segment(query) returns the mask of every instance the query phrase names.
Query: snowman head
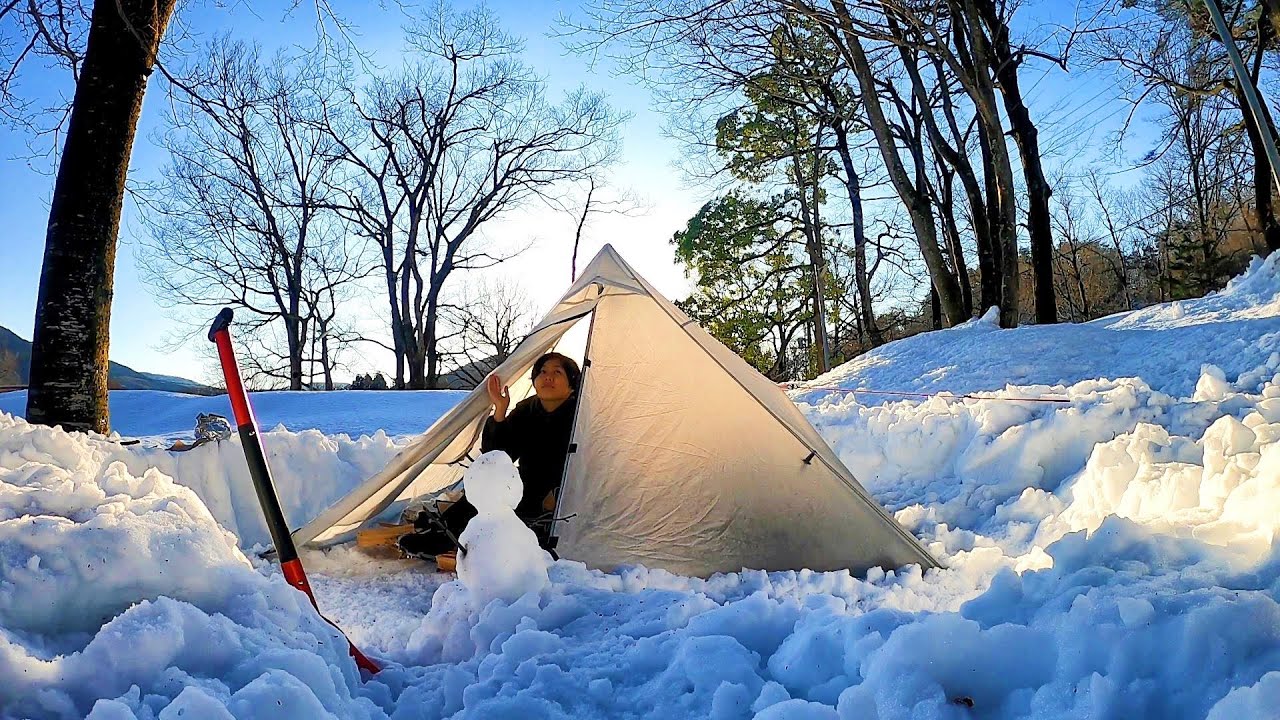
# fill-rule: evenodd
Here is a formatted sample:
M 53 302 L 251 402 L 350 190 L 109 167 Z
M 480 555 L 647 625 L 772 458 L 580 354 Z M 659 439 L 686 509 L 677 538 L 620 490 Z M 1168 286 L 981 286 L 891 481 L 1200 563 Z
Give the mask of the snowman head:
M 516 467 L 505 451 L 495 450 L 481 455 L 466 471 L 463 479 L 466 496 L 480 514 L 514 510 L 521 500 L 523 493 L 523 486 Z

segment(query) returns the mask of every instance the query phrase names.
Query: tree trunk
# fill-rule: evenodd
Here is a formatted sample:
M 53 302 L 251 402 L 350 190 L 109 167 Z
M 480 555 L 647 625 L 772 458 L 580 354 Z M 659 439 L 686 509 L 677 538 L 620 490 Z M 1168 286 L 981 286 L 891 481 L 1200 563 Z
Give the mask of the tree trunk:
M 1002 121 L 995 100 L 995 87 L 987 69 L 994 66 L 991 50 L 981 27 L 981 20 L 971 0 L 952 0 L 954 35 L 960 56 L 965 57 L 967 48 L 972 53 L 963 69 L 969 80 L 965 85 L 979 121 L 980 130 L 986 132 L 989 163 L 986 171 L 994 181 L 992 224 L 999 239 L 1000 256 L 999 263 L 1001 294 L 1001 327 L 1012 328 L 1017 326 L 1019 319 L 1019 262 L 1016 227 L 1016 209 L 1013 176 L 1009 153 L 1004 138 Z M 961 24 L 970 29 L 969 34 L 962 31 Z M 966 19 L 963 23 L 956 23 L 962 16 Z
M 1238 80 L 1231 85 L 1235 97 L 1240 107 L 1244 125 L 1249 139 L 1253 158 L 1253 175 L 1255 195 L 1255 213 L 1268 251 L 1280 250 L 1280 225 L 1275 214 L 1272 173 L 1261 130 L 1247 104 L 1242 87 Z
M 830 342 L 826 327 L 826 311 L 824 299 L 823 286 L 825 282 L 825 263 L 822 257 L 822 249 L 819 243 L 810 240 L 806 243 L 812 269 L 814 318 L 813 323 L 818 353 L 819 373 L 825 373 L 831 370 L 831 357 Z
M 937 290 L 941 307 L 949 325 L 957 325 L 965 320 L 959 286 L 946 264 L 938 244 L 932 210 L 927 198 L 912 185 L 899 156 L 878 96 L 873 73 L 863 50 L 860 39 L 852 29 L 849 11 L 843 0 L 833 0 L 833 7 L 839 20 L 844 41 L 840 44 L 859 83 L 863 104 L 867 111 L 869 122 L 894 186 L 910 215 L 918 244 L 930 276 L 933 286 Z
M 954 210 L 954 205 L 950 200 L 953 196 L 954 173 L 941 168 L 942 192 L 943 201 L 939 203 L 944 234 L 946 238 L 948 251 L 952 258 L 956 275 L 960 284 L 966 317 L 973 317 L 973 304 L 972 287 L 959 229 Z
M 406 386 L 411 389 L 424 389 L 424 346 L 420 343 L 419 330 L 420 325 L 417 300 L 421 292 L 421 277 L 416 275 L 417 230 L 421 215 L 412 207 L 409 214 L 409 231 L 403 254 L 403 261 L 400 267 L 399 299 L 401 316 L 401 340 L 405 353 L 405 362 L 409 376 Z M 416 289 L 418 297 L 411 299 L 410 292 L 410 283 L 414 280 L 418 281 Z
M 421 388 L 426 389 L 432 389 L 437 387 L 439 372 L 438 323 L 438 297 L 433 291 L 428 297 L 427 312 L 423 332 L 423 354 L 425 365 Z
M 289 314 L 292 321 L 290 344 L 290 390 L 303 390 L 303 367 L 302 354 L 307 345 L 308 332 L 306 319 L 301 316 L 302 271 L 306 240 L 305 219 L 293 253 L 290 270 L 288 290 L 289 294 Z M 306 214 L 305 207 L 302 213 Z
M 932 60 L 936 76 L 940 78 L 940 99 L 942 109 L 955 144 L 956 149 L 944 155 L 961 180 L 970 209 L 970 217 L 977 253 L 980 284 L 980 314 L 985 312 L 988 308 L 999 305 L 998 261 L 999 251 L 991 223 L 991 217 L 982 186 L 979 182 L 967 151 L 967 141 L 959 126 L 951 97 L 951 87 L 944 70 L 944 64 L 941 58 L 935 56 Z M 966 304 L 969 318 L 973 316 L 973 299 L 971 286 Z M 980 132 L 979 139 L 984 160 L 989 158 L 985 143 L 985 135 Z M 940 136 L 939 143 L 948 148 L 952 147 Z M 961 282 L 968 283 L 967 274 Z
M 1084 272 L 1080 262 L 1079 245 L 1074 237 L 1075 233 L 1066 233 L 1064 240 L 1070 252 L 1070 263 L 1072 278 L 1064 278 L 1064 282 L 1069 283 L 1073 280 L 1080 298 L 1079 311 L 1079 316 L 1071 319 L 1075 321 L 1087 321 L 1091 319 L 1088 290 L 1083 276 Z M 1070 291 L 1068 287 L 1064 294 L 1070 303 Z
M 329 347 L 329 339 L 328 324 L 326 321 L 321 331 L 321 362 L 324 381 L 324 390 L 329 391 L 334 390 L 334 384 L 332 374 L 332 364 Z
M 406 388 L 415 390 L 426 389 L 425 375 L 426 361 L 426 355 L 415 339 L 406 349 L 406 363 L 408 374 Z
M 978 314 L 983 314 L 992 307 L 1000 307 L 1002 302 L 1003 288 L 1001 280 L 1001 273 L 1003 250 L 1000 238 L 995 230 L 998 219 L 996 182 L 992 171 L 991 142 L 985 127 L 978 126 L 978 140 L 984 175 L 984 191 L 981 208 L 975 208 L 974 213 L 982 212 L 989 232 L 985 244 L 979 236 L 977 245 L 980 277 L 980 299 L 981 309 Z
M 590 212 L 594 194 L 596 189 L 595 176 L 589 177 L 589 186 L 588 191 L 576 229 L 571 258 L 571 273 L 570 284 L 577 280 L 577 260 L 583 231 Z
M 380 241 L 384 275 L 390 311 L 390 329 L 393 345 L 393 352 L 395 360 L 395 372 L 394 385 L 395 389 L 405 389 L 405 345 L 403 341 L 403 318 L 397 299 L 397 283 L 391 239 L 387 237 L 384 241 Z
M 115 257 L 128 165 L 146 85 L 160 42 L 177 0 L 101 0 L 94 5 L 81 77 L 77 84 L 52 199 L 34 325 L 26 418 L 33 423 L 60 425 L 69 430 L 109 432 L 107 389 L 110 320 Z
M 305 334 L 304 323 L 298 316 L 296 306 L 284 317 L 287 340 L 287 348 L 289 356 L 289 376 L 288 381 L 290 390 L 301 390 L 303 386 L 302 354 Z
M 912 94 L 923 109 L 922 120 L 934 150 L 943 185 L 939 206 L 943 222 L 943 231 L 959 284 L 966 319 L 973 316 L 972 290 L 953 206 L 953 176 L 959 175 L 971 209 L 972 226 L 979 251 L 980 269 L 984 257 L 990 259 L 991 234 L 985 202 L 967 153 L 957 149 L 965 146 L 956 121 L 950 97 L 950 88 L 944 77 L 941 61 L 936 59 L 934 65 L 939 81 L 939 96 L 944 113 L 957 144 L 953 147 L 946 139 L 933 114 L 928 91 L 924 84 L 915 54 L 903 43 L 897 47 L 912 87 Z M 899 25 L 892 15 L 887 15 L 888 24 L 895 37 L 906 40 Z M 982 271 L 985 277 L 994 277 L 995 262 L 989 262 L 990 267 Z
M 792 161 L 797 194 L 801 207 L 805 245 L 811 271 L 814 339 L 816 344 L 819 372 L 824 373 L 831 369 L 829 340 L 826 329 L 826 316 L 824 300 L 825 260 L 821 239 L 821 231 L 818 221 L 816 204 L 809 201 L 808 189 L 805 185 L 805 177 L 798 155 L 792 154 Z M 815 176 L 812 181 L 818 182 Z
M 420 342 L 418 333 L 407 323 L 404 328 L 405 341 L 405 362 L 407 375 L 405 387 L 409 389 L 424 389 L 425 355 L 423 346 Z
M 872 301 L 867 263 L 867 242 L 865 232 L 865 221 L 861 195 L 861 185 L 860 178 L 854 167 L 848 140 L 848 135 L 843 119 L 835 117 L 832 124 L 837 141 L 837 147 L 845 173 L 845 185 L 851 208 L 854 239 L 855 283 L 857 296 L 859 301 L 859 314 L 862 328 L 869 336 L 871 347 L 878 347 L 884 343 L 883 336 L 876 323 Z
M 1038 132 L 1021 95 L 1018 74 L 1020 62 L 1010 48 L 1008 26 L 998 15 L 995 5 L 989 0 L 972 0 L 989 31 L 992 68 L 1018 150 L 1025 180 L 1028 205 L 1028 232 L 1030 240 L 1034 285 L 1035 315 L 1038 324 L 1058 323 L 1053 278 L 1053 245 L 1049 201 L 1052 190 L 1044 175 L 1038 141 Z M 975 27 L 974 32 L 982 32 L 982 27 Z

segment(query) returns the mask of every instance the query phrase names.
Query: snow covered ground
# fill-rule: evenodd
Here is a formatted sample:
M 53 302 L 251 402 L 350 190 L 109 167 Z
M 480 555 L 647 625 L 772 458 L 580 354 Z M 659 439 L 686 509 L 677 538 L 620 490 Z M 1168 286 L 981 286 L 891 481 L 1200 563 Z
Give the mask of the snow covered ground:
M 797 718 L 1280 718 L 1280 351 L 1280 258 L 1272 258 L 1212 297 L 1154 307 L 1081 325 L 1002 331 L 983 321 L 894 343 L 793 393 L 801 407 L 861 480 L 947 567 L 869 574 L 745 571 L 699 580 L 634 566 L 607 575 L 564 560 L 550 565 L 550 586 L 515 600 L 480 603 L 462 583 L 407 561 L 374 561 L 348 548 L 304 555 L 321 607 L 362 649 L 384 662 L 384 671 L 362 683 L 342 641 L 274 571 L 243 550 L 266 540 L 235 439 L 179 455 L 43 428 L 0 414 L 0 717 L 187 718 Z M 388 460 L 413 432 L 457 399 L 445 396 L 395 408 L 364 393 L 280 395 L 289 427 L 264 438 L 290 522 L 297 526 Z M 196 409 L 173 410 L 173 396 L 128 392 L 133 411 L 116 411 L 116 427 L 127 436 L 185 434 Z M 979 399 L 893 397 L 823 389 L 831 387 L 979 395 Z M 390 428 L 357 440 L 325 433 Z M 0 410 L 21 410 L 13 396 L 0 396 Z M 255 395 L 264 428 L 275 421 Z

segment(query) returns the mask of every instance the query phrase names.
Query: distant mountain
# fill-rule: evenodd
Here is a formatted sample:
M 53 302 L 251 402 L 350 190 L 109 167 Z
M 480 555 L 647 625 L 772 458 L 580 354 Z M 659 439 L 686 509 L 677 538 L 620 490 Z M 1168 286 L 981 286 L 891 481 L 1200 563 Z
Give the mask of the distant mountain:
M 109 365 L 108 385 L 112 389 L 144 389 L 203 395 L 214 394 L 221 391 L 197 382 L 179 377 L 137 371 L 112 361 Z M 24 385 L 28 384 L 31 355 L 31 343 L 4 327 L 0 327 L 0 385 Z
M 492 371 L 502 362 L 498 356 L 491 356 L 483 359 L 471 362 L 457 369 L 439 376 L 435 385 L 436 389 L 470 390 L 480 385 Z

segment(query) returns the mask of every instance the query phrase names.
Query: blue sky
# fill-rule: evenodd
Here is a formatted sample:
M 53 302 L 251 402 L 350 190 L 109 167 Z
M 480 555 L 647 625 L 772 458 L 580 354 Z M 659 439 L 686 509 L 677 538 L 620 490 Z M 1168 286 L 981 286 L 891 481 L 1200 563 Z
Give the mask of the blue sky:
M 661 291 L 676 299 L 686 293 L 690 284 L 673 262 L 668 240 L 709 196 L 704 189 L 682 187 L 680 173 L 673 165 L 679 149 L 661 133 L 663 118 L 651 110 L 649 92 L 565 52 L 559 39 L 547 36 L 559 14 L 581 14 L 578 3 L 503 0 L 488 3 L 509 30 L 526 38 L 528 63 L 545 76 L 554 92 L 582 85 L 607 92 L 613 105 L 634 115 L 624 132 L 624 155 L 611 180 L 614 185 L 631 190 L 645 202 L 644 213 L 627 217 L 600 217 L 586 230 L 581 264 L 605 242 L 611 243 Z M 30 339 L 53 174 L 51 167 L 12 159 L 25 154 L 25 137 L 7 129 L 0 137 L 0 228 L 0 324 Z M 117 265 L 111 346 L 111 358 L 140 370 L 208 379 L 208 364 L 197 341 L 172 350 L 163 341 L 181 329 L 160 307 L 139 279 L 133 252 L 141 229 L 126 205 Z M 1025 71 L 1022 82 L 1053 164 L 1090 156 L 1124 115 L 1113 83 L 1096 75 L 1069 75 L 1042 63 Z M 546 211 L 532 210 L 489 230 L 513 241 L 535 240 L 535 250 L 506 270 L 542 309 L 555 300 L 567 283 L 573 221 Z M 289 17 L 278 4 L 256 3 L 251 13 L 244 3 L 228 9 L 203 1 L 182 10 L 187 25 L 208 36 L 229 30 L 239 38 L 270 43 L 308 43 L 312 30 L 307 3 Z M 336 6 L 360 24 L 360 48 L 376 53 L 382 62 L 394 62 L 402 42 L 397 13 L 364 2 Z M 131 165 L 131 177 L 153 177 L 167 158 L 151 142 L 164 102 L 163 87 L 156 77 L 149 88 Z M 1060 5 L 1043 1 L 1023 14 L 1024 32 L 1033 38 L 1042 37 L 1051 23 L 1065 19 Z M 28 67 L 27 86 L 72 92 L 65 78 Z M 352 372 L 390 368 L 389 358 L 373 354 L 352 361 Z

